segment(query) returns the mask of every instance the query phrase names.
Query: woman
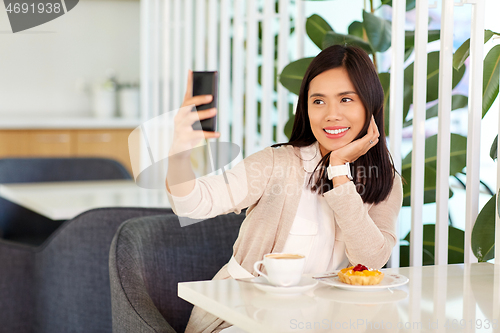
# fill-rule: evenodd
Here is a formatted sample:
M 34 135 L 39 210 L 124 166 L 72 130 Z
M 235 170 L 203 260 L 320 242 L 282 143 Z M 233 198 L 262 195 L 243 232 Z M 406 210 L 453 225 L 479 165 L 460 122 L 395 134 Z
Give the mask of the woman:
M 401 178 L 395 173 L 385 141 L 383 107 L 384 94 L 374 66 L 367 54 L 359 48 L 335 45 L 325 49 L 313 59 L 302 81 L 291 139 L 288 143 L 275 145 L 250 156 L 226 173 L 227 181 L 222 175 L 195 179 L 190 166 L 189 153 L 181 153 L 203 137 L 218 137 L 218 133 L 203 133 L 190 130 L 191 125 L 196 118 L 187 111 L 180 111 L 176 117 L 174 138 L 167 178 L 167 188 L 172 195 L 171 202 L 177 214 L 197 218 L 207 218 L 248 208 L 234 247 L 233 257 L 217 274 L 214 279 L 253 277 L 257 275 L 252 266 L 267 253 L 276 252 L 301 253 L 306 255 L 305 273 L 324 272 L 360 263 L 373 268 L 381 268 L 388 260 L 396 241 L 396 222 L 402 202 Z M 226 322 L 195 307 L 185 332 L 216 332 L 229 326 Z M 189 83 L 183 106 L 208 103 L 205 96 L 190 96 Z M 169 179 L 192 179 L 184 183 L 168 187 Z M 216 110 L 198 112 L 200 119 L 212 117 Z

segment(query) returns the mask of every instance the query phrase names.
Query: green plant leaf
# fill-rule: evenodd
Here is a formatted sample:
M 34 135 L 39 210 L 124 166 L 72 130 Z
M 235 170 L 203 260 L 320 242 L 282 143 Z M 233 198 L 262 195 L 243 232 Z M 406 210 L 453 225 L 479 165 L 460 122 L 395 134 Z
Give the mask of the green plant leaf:
M 436 169 L 430 168 L 426 164 L 424 174 L 424 204 L 432 203 L 436 202 Z M 403 186 L 403 206 L 407 207 L 411 206 L 411 168 L 402 170 L 402 176 L 406 182 Z M 450 188 L 449 193 L 449 198 L 453 197 L 453 192 Z
M 428 53 L 427 61 L 428 65 L 427 68 L 427 91 L 426 102 L 430 102 L 436 100 L 438 97 L 439 75 L 439 51 L 438 51 Z M 412 63 L 404 70 L 405 96 L 404 107 L 403 112 L 405 121 L 410 106 L 413 102 L 413 81 L 414 63 Z M 463 67 L 458 70 L 453 69 L 452 88 L 455 88 L 462 78 L 465 72 L 465 67 Z
M 455 69 L 458 69 L 463 66 L 464 62 L 466 61 L 470 54 L 470 38 L 469 38 L 456 50 L 453 56 L 453 65 Z M 494 32 L 490 30 L 485 30 L 484 35 L 484 43 L 485 43 L 490 40 L 493 35 L 500 35 L 499 33 Z
M 474 254 L 477 258 L 479 262 L 484 262 L 494 258 L 495 234 L 495 225 L 496 195 L 493 195 L 483 208 L 477 217 L 471 235 L 471 247 Z
M 466 164 L 467 137 L 458 134 L 451 133 L 450 140 L 450 176 L 454 175 L 460 172 L 465 168 Z M 437 134 L 427 138 L 425 141 L 425 166 L 436 170 L 437 150 Z M 412 158 L 412 152 L 409 152 L 402 162 L 402 169 L 411 168 Z
M 463 95 L 458 95 L 458 94 L 452 96 L 452 111 L 466 107 L 468 104 L 468 97 Z M 428 119 L 439 116 L 438 115 L 438 104 L 435 104 L 435 105 L 426 110 L 426 119 Z M 403 127 L 413 126 L 412 125 L 412 119 L 409 120 L 405 122 L 404 121 Z
M 405 31 L 405 48 L 414 47 L 415 31 Z M 435 41 L 440 39 L 440 30 L 429 30 L 428 33 L 428 43 Z
M 490 151 L 490 157 L 494 160 L 498 159 L 497 158 L 497 153 L 498 137 L 498 133 L 494 140 L 491 146 Z
M 425 146 L 424 197 L 424 203 L 430 203 L 435 202 L 436 178 L 437 142 L 437 134 L 426 139 Z M 450 175 L 454 175 L 457 173 L 462 171 L 466 164 L 466 159 L 467 137 L 452 133 L 450 140 Z M 407 182 L 403 186 L 403 206 L 410 206 L 411 186 L 411 171 L 412 151 L 402 160 L 402 175 Z M 449 197 L 453 196 L 453 192 L 450 189 Z
M 384 52 L 390 47 L 391 43 L 391 22 L 387 20 L 378 17 L 368 12 L 363 11 L 363 26 L 367 35 L 369 41 L 373 49 L 378 52 Z
M 384 123 L 385 135 L 388 136 L 389 126 L 389 112 L 390 114 L 389 106 L 389 102 L 390 80 L 390 73 L 378 73 L 379 79 L 381 83 L 384 93 Z
M 417 0 L 407 0 L 406 3 L 406 11 L 409 11 L 415 8 L 416 3 L 415 1 Z M 382 0 L 382 5 L 387 5 L 392 6 L 392 0 Z
M 320 16 L 316 14 L 313 14 L 307 19 L 306 24 L 306 30 L 307 34 L 312 41 L 322 50 L 324 35 L 329 31 L 333 31 L 330 25 Z
M 291 115 L 288 120 L 286 124 L 285 125 L 284 129 L 284 133 L 287 137 L 289 140 L 291 137 L 293 126 L 295 115 Z
M 465 234 L 463 230 L 448 226 L 448 263 L 451 264 L 464 263 L 464 244 Z M 423 262 L 424 265 L 434 265 L 435 235 L 435 224 L 425 224 L 423 227 L 423 249 L 427 256 L 424 255 Z M 410 243 L 411 232 L 409 232 L 404 239 Z
M 351 35 L 356 36 L 360 38 L 363 38 L 363 23 L 359 21 L 354 21 L 349 25 L 348 30 L 348 34 Z
M 497 96 L 499 92 L 499 81 L 500 59 L 500 45 L 497 45 L 489 51 L 484 60 L 483 81 L 483 101 L 482 118 L 487 113 Z
M 299 95 L 301 83 L 307 69 L 310 64 L 314 58 L 312 57 L 300 59 L 289 64 L 284 68 L 279 77 L 280 83 L 291 92 L 297 95 Z
M 410 249 L 409 245 L 401 245 L 400 248 L 400 267 L 409 267 L 410 265 Z M 430 253 L 424 246 L 423 251 L 423 265 L 433 265 L 434 261 L 434 257 L 433 253 Z
M 414 47 L 410 47 L 405 49 L 404 61 L 406 61 L 410 56 L 414 50 Z
M 365 41 L 361 38 L 356 36 L 339 34 L 334 32 L 327 32 L 323 41 L 323 49 L 324 49 L 332 45 L 352 45 L 360 47 L 368 53 L 373 54 L 373 50 L 369 43 Z

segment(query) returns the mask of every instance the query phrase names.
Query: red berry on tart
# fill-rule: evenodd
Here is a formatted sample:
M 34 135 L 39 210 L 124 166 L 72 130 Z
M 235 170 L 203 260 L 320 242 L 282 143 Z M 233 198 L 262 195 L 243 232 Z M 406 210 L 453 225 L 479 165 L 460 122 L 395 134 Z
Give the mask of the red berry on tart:
M 344 283 L 352 285 L 375 285 L 380 283 L 384 277 L 384 273 L 380 272 L 379 270 L 371 269 L 363 265 L 359 264 L 357 265 L 342 269 L 338 273 L 339 280 Z

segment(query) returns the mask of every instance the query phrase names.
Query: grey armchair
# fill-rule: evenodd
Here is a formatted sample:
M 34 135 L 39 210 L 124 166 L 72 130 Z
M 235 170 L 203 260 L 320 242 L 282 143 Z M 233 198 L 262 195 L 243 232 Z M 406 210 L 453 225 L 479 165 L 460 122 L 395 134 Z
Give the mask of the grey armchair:
M 174 214 L 169 209 L 119 208 L 103 208 L 88 211 L 71 220 L 67 221 L 40 247 L 27 246 L 5 240 L 0 240 L 0 333 L 52 333 L 56 332 L 107 333 L 112 332 L 110 288 L 108 266 L 109 250 L 113 237 L 120 224 L 128 219 L 153 215 Z
M 127 170 L 117 161 L 105 158 L 1 158 L 0 163 L 0 183 L 52 182 L 57 181 L 79 181 L 125 179 L 132 179 Z M 6 239 L 32 245 L 39 245 L 64 222 L 62 221 L 53 221 L 7 200 L 0 198 L 0 238 Z
M 176 215 L 140 218 L 130 220 L 121 225 L 114 238 L 110 251 L 109 264 L 112 304 L 113 332 L 117 333 L 166 332 L 184 332 L 193 305 L 177 297 L 177 282 L 201 280 L 210 280 L 224 264 L 228 262 L 232 254 L 232 247 L 237 237 L 240 226 L 245 214 L 229 214 L 181 228 Z

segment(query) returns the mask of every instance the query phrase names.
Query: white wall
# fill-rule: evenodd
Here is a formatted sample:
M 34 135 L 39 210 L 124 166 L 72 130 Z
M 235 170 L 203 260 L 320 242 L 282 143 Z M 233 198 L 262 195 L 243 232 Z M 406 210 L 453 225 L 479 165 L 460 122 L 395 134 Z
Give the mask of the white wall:
M 139 35 L 140 1 L 101 1 L 81 0 L 75 8 L 59 18 L 34 28 L 13 34 L 11 30 L 6 12 L 1 5 L 0 14 L 0 116 L 29 114 L 90 115 L 90 98 L 89 85 L 102 81 L 108 68 L 115 70 L 119 80 L 139 82 Z

